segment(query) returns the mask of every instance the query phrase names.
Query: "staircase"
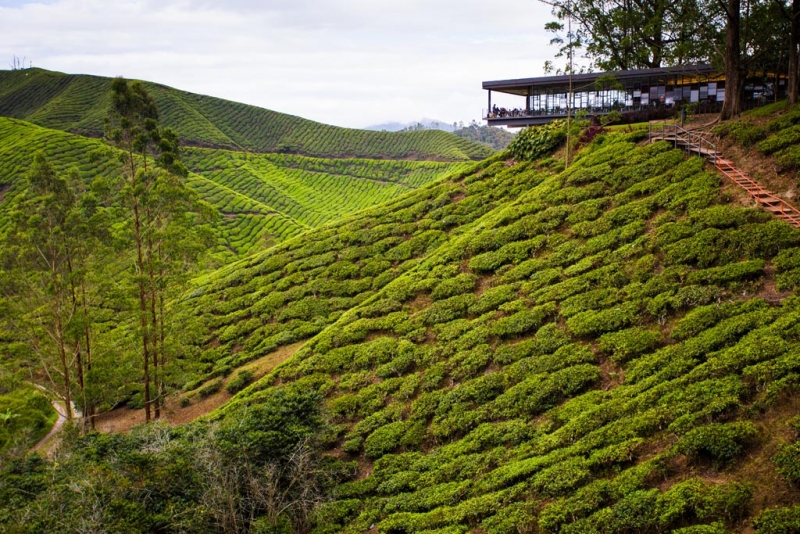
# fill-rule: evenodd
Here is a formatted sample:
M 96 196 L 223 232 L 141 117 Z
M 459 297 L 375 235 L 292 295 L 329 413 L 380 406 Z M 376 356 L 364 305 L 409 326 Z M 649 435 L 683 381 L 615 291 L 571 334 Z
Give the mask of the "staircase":
M 790 204 L 764 188 L 735 167 L 731 161 L 723 158 L 714 145 L 697 133 L 687 130 L 676 124 L 668 124 L 664 122 L 651 122 L 649 126 L 649 139 L 651 143 L 660 140 L 668 141 L 689 154 L 699 155 L 706 158 L 721 173 L 737 185 L 745 190 L 758 204 L 778 218 L 785 221 L 795 227 L 800 229 L 800 212 Z

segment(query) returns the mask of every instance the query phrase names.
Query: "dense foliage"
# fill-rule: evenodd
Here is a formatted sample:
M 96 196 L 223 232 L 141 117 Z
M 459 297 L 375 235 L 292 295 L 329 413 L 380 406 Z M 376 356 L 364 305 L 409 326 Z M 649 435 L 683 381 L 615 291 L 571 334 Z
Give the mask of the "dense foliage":
M 333 484 L 352 469 L 344 463 L 321 459 L 315 451 L 315 434 L 321 426 L 316 393 L 290 388 L 225 422 L 174 429 L 160 423 L 139 427 L 130 434 L 92 434 L 81 438 L 71 429 L 64 438 L 51 463 L 35 455 L 0 463 L 0 529 L 7 532 L 237 532 L 288 533 L 305 530 L 319 504 L 324 501 Z
M 159 84 L 145 83 L 144 87 L 154 98 L 160 112 L 162 124 L 176 130 L 185 144 L 204 147 L 218 147 L 237 151 L 300 154 L 320 157 L 462 161 L 483 159 L 493 152 L 488 147 L 440 130 L 394 133 L 349 129 L 326 125 L 298 117 L 206 96 L 176 90 Z M 0 71 L 0 116 L 22 119 L 45 127 L 95 136 L 101 135 L 110 100 L 109 93 L 111 82 L 109 78 L 81 75 L 70 75 L 38 69 L 27 69 L 16 71 Z
M 57 415 L 47 398 L 30 386 L 10 388 L 10 391 L 0 387 L 0 431 L 0 455 L 12 454 L 18 455 L 27 451 L 29 447 L 45 436 L 55 422 Z

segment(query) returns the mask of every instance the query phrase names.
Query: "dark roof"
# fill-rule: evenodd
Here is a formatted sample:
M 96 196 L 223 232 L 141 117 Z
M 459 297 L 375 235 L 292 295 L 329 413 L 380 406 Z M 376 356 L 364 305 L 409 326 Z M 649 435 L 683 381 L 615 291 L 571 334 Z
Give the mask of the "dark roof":
M 602 76 L 612 74 L 617 81 L 632 80 L 654 76 L 682 74 L 690 75 L 695 74 L 713 74 L 719 72 L 709 64 L 696 64 L 671 67 L 616 71 L 576 74 L 572 76 L 572 82 L 577 85 L 593 83 Z M 528 86 L 557 86 L 569 83 L 570 75 L 560 75 L 558 76 L 546 76 L 530 78 L 490 81 L 482 82 L 483 89 L 516 94 L 526 95 Z

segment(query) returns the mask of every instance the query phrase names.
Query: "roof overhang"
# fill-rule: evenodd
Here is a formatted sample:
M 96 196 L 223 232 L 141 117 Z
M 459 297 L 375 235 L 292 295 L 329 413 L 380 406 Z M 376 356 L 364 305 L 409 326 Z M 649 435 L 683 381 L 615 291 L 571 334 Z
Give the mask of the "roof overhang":
M 707 77 L 718 74 L 718 70 L 707 64 L 697 64 L 671 67 L 591 73 L 573 74 L 571 83 L 576 87 L 594 84 L 602 77 L 610 76 L 619 83 L 634 82 L 638 80 L 672 76 Z M 559 75 L 505 80 L 489 81 L 482 82 L 483 89 L 522 96 L 527 96 L 531 87 L 545 88 L 550 87 L 562 87 L 570 83 L 570 75 Z

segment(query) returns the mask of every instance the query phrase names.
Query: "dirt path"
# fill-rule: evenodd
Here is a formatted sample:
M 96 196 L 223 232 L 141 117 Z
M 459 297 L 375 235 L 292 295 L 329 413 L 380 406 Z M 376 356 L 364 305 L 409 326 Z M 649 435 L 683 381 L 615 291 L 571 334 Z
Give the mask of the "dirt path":
M 166 404 L 162 409 L 162 416 L 170 425 L 177 425 L 190 422 L 213 411 L 231 399 L 232 395 L 225 390 L 225 385 L 239 370 L 247 370 L 252 371 L 256 381 L 264 376 L 277 366 L 287 360 L 304 345 L 305 341 L 281 347 L 269 354 L 242 366 L 235 371 L 224 381 L 220 391 L 205 398 L 201 398 L 197 393 L 205 384 L 193 391 L 172 396 L 167 399 Z M 98 415 L 95 419 L 95 429 L 101 432 L 127 432 L 133 427 L 146 421 L 143 408 L 135 410 L 123 407 Z M 180 406 L 183 398 L 190 398 L 188 405 Z
M 66 410 L 66 406 L 63 400 L 52 400 L 51 403 L 58 416 L 53 426 L 46 436 L 41 439 L 31 450 L 31 452 L 44 452 L 48 457 L 55 443 L 53 439 L 62 428 L 68 419 L 68 415 Z M 41 391 L 49 398 L 52 399 L 56 396 L 50 390 L 40 384 L 32 383 L 32 385 Z M 74 417 L 81 417 L 81 413 L 76 408 L 74 403 L 71 403 L 72 411 Z
M 65 406 L 62 402 L 56 401 L 52 401 L 51 403 L 58 415 L 57 419 L 53 426 L 46 436 L 41 439 L 31 450 L 31 452 L 44 452 L 46 455 L 51 450 L 50 443 L 52 439 L 63 427 L 67 420 L 67 415 Z

